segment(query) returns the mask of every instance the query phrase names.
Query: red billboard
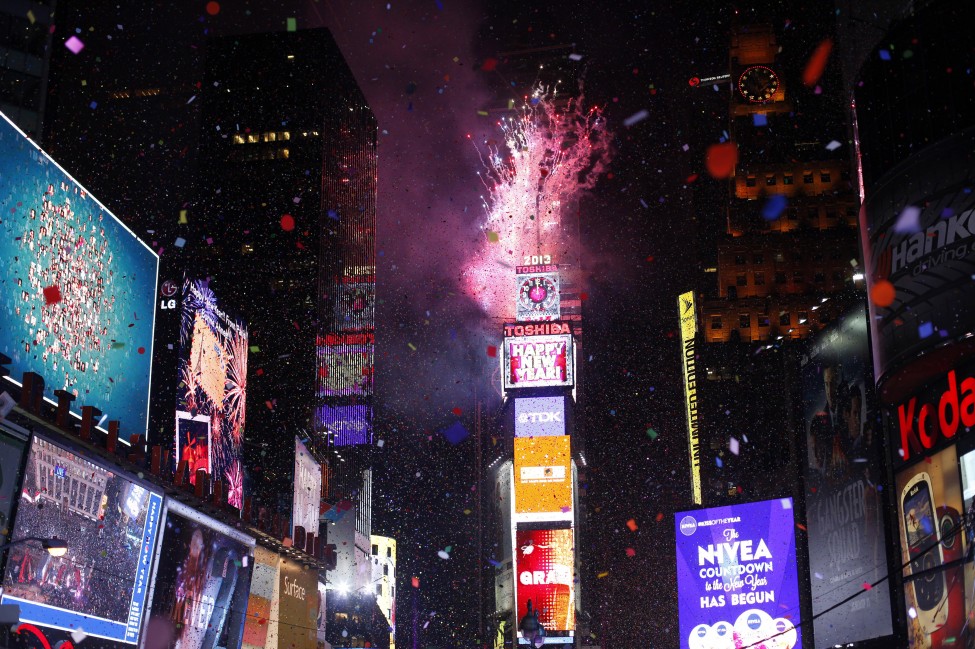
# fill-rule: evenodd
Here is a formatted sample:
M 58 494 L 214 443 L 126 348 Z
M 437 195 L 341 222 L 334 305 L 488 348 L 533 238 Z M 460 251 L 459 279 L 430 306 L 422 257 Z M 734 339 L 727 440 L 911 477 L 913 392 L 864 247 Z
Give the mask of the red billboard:
M 517 530 L 516 535 L 516 592 L 518 612 L 516 619 L 522 619 L 527 613 L 529 600 L 546 632 L 575 630 L 574 542 L 572 529 Z
M 574 360 L 573 339 L 571 333 L 557 335 L 529 335 L 517 337 L 505 337 L 504 342 L 503 367 L 504 389 L 559 386 L 571 388 L 574 384 Z

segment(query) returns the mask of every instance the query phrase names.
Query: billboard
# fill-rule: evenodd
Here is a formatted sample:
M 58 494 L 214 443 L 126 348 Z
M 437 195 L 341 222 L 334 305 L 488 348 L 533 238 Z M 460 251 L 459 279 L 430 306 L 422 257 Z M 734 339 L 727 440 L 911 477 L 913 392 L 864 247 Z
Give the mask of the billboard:
M 247 604 L 243 636 L 243 646 L 248 647 L 272 648 L 277 647 L 279 610 L 279 599 L 276 595 L 280 559 L 279 555 L 261 546 L 256 546 L 254 557 L 254 564 Z
M 0 428 L 0 544 L 6 543 L 11 530 L 12 516 L 18 490 L 21 488 L 22 480 L 21 470 L 23 457 L 27 447 L 26 441 L 8 434 Z
M 971 152 L 975 144 L 975 129 L 969 129 L 926 148 L 892 170 L 870 188 L 860 216 L 862 237 L 869 287 L 875 297 L 870 304 L 875 370 L 878 382 L 885 382 L 895 374 L 899 379 L 885 389 L 894 388 L 893 399 L 923 383 L 943 366 L 937 362 L 914 364 L 913 361 L 949 341 L 960 340 L 975 329 L 975 284 L 970 280 L 975 273 L 975 195 L 970 190 L 972 170 Z M 876 299 L 878 289 L 889 299 Z M 959 350 L 953 349 L 946 352 L 957 357 Z
M 543 321 L 558 320 L 560 316 L 560 298 L 559 275 L 557 271 L 557 266 L 551 266 L 551 272 L 532 272 L 517 275 L 516 279 L 518 290 L 516 305 L 516 318 L 519 322 L 530 321 Z
M 882 426 L 873 388 L 865 306 L 856 307 L 815 337 L 801 361 L 802 431 L 808 450 L 804 471 L 806 483 L 810 488 L 805 495 L 814 634 L 818 645 L 833 646 L 889 635 L 893 632 L 890 604 L 890 590 L 886 584 L 864 591 L 863 583 L 874 583 L 887 575 L 884 511 L 878 486 L 886 476 L 882 454 Z M 848 605 L 833 607 L 853 595 L 857 598 Z
M 365 405 L 351 405 L 339 406 L 321 405 L 317 411 L 317 429 L 327 428 L 332 435 L 332 444 L 336 446 L 371 444 L 372 440 L 372 432 L 371 409 Z
M 947 644 L 949 638 L 962 638 L 966 620 L 963 565 L 944 566 L 965 556 L 966 536 L 961 532 L 963 503 L 956 448 L 952 446 L 899 473 L 895 480 L 902 564 L 910 564 L 904 571 L 904 587 L 905 607 L 908 612 L 908 637 L 911 649 L 929 649 Z M 929 570 L 915 579 L 914 574 Z
M 244 436 L 247 383 L 248 333 L 244 323 L 229 316 L 218 308 L 217 300 L 207 281 L 185 279 L 181 309 L 179 376 L 176 420 L 175 461 L 188 460 L 191 482 L 195 482 L 196 469 L 206 469 L 214 480 L 222 480 L 227 487 L 228 503 L 240 509 L 243 503 L 242 445 Z
M 334 327 L 336 331 L 365 330 L 373 330 L 375 323 L 375 283 L 352 282 L 335 285 L 334 312 Z
M 339 345 L 319 347 L 321 388 L 319 396 L 348 396 L 353 395 L 364 396 L 372 394 L 373 383 L 374 347 L 370 345 Z
M 698 505 L 702 503 L 698 409 L 696 386 L 696 347 L 697 321 L 694 292 L 690 291 L 680 295 L 678 300 L 681 337 L 681 353 L 685 400 L 685 411 L 688 430 L 688 444 L 692 497 L 692 502 Z
M 574 359 L 573 338 L 571 334 L 504 337 L 503 365 L 504 389 L 559 386 L 570 387 L 574 386 Z
M 145 433 L 147 427 L 158 261 L 155 253 L 11 123 L 5 116 L 0 116 L 0 201 L 4 207 L 0 232 L 0 351 L 13 359 L 9 366 L 12 378 L 31 370 L 45 377 L 45 396 L 53 400 L 55 390 L 66 390 L 79 398 L 73 404 L 79 413 L 82 405 L 95 406 L 111 420 L 120 420 L 124 435 Z
M 20 501 L 11 536 L 13 540 L 31 537 L 49 538 L 55 536 L 66 538 L 69 547 L 65 556 L 53 557 L 35 543 L 19 544 L 10 549 L 4 576 L 2 603 L 20 605 L 20 621 L 66 631 L 81 629 L 89 636 L 127 644 L 138 643 L 148 596 L 151 562 L 162 512 L 163 495 L 36 435 L 31 442 Z
M 565 435 L 534 438 L 514 438 L 514 477 L 515 519 L 521 521 L 572 520 L 572 489 L 570 437 Z
M 307 533 L 318 534 L 322 486 L 322 479 L 321 466 L 311 455 L 303 443 L 296 436 L 295 441 L 295 463 L 294 468 L 293 527 L 302 526 Z
M 278 647 L 282 649 L 315 649 L 317 642 L 317 626 L 319 610 L 319 601 L 317 572 L 292 560 L 282 559 L 279 568 L 279 606 Z
M 535 398 L 515 397 L 514 402 L 515 426 L 515 437 L 561 436 L 566 434 L 565 407 L 565 396 L 539 397 Z
M 775 635 L 777 647 L 785 649 L 801 648 L 801 630 L 797 624 L 800 615 L 792 498 L 779 499 L 675 513 L 680 648 L 695 649 L 713 646 L 741 647 L 758 646 Z
M 241 642 L 251 576 L 252 559 L 255 542 L 253 538 L 202 514 L 172 499 L 166 501 L 165 523 L 159 546 L 152 592 L 150 629 L 153 649 L 216 649 L 220 647 L 238 647 Z
M 575 630 L 575 616 L 574 541 L 572 528 L 516 531 L 516 547 L 515 570 L 517 577 L 516 587 L 517 615 L 515 619 L 520 620 L 527 614 L 527 605 L 531 600 L 533 610 L 538 611 L 539 622 L 544 626 L 547 632 L 571 631 Z

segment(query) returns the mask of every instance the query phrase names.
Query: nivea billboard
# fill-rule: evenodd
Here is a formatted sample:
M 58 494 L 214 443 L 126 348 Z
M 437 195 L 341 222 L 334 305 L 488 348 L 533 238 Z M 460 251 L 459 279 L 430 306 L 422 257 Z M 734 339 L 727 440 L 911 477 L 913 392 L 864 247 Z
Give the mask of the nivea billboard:
M 771 500 L 675 513 L 675 528 L 681 649 L 700 649 L 717 646 L 740 647 L 765 645 L 791 649 L 801 649 L 800 614 L 792 498 Z

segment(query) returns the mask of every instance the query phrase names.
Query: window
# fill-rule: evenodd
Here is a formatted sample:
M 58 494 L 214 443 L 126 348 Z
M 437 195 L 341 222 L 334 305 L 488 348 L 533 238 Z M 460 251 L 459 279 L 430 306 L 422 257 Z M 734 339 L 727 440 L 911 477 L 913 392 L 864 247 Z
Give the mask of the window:
M 792 280 L 794 284 L 802 284 L 804 281 L 804 274 L 802 270 L 794 270 Z
M 750 314 L 745 313 L 739 315 L 739 328 L 750 328 L 751 324 L 750 323 Z
M 826 183 L 830 183 L 831 181 L 831 177 L 829 172 L 820 172 L 820 176 L 821 182 Z
M 765 286 L 765 272 L 754 272 L 754 286 Z
M 798 323 L 801 324 L 806 324 L 808 320 L 808 313 L 805 311 L 802 311 L 798 312 Z
M 723 328 L 722 316 L 711 316 L 711 321 L 710 328 L 713 330 L 719 330 Z
M 776 177 L 773 175 L 768 175 L 770 176 L 766 176 L 766 185 L 769 186 L 775 186 L 776 184 Z
M 838 216 L 838 213 L 836 209 L 832 209 L 828 208 L 826 211 L 826 215 L 827 219 L 834 220 L 836 220 Z
M 756 185 L 756 178 L 753 176 L 747 176 L 746 179 L 746 186 L 749 187 L 755 187 Z
M 824 260 L 824 254 L 821 250 L 817 250 L 819 251 L 814 252 L 812 256 L 813 261 L 820 262 Z
M 826 277 L 825 272 L 821 271 L 817 271 L 814 275 L 814 282 L 818 284 L 825 283 Z
M 850 173 L 848 170 L 842 170 L 841 173 L 841 180 L 846 182 L 850 181 L 851 178 Z
M 383 569 L 383 574 L 386 576 L 388 576 L 389 572 L 389 566 L 388 564 L 384 564 Z
M 844 282 L 844 276 L 843 271 L 839 270 L 834 270 L 832 273 L 832 278 L 834 282 Z
M 812 184 L 814 181 L 814 177 L 812 172 L 803 172 L 803 182 L 806 184 Z
M 789 174 L 785 174 L 783 177 L 783 184 L 786 185 L 791 185 L 794 183 L 794 179 L 793 175 Z
M 381 583 L 376 585 L 375 590 L 377 596 L 382 596 L 383 592 L 383 586 Z
M 727 287 L 727 298 L 733 300 L 737 299 L 737 288 L 733 285 Z
M 747 286 L 747 276 L 744 274 L 740 274 L 736 276 L 736 286 L 741 287 Z
M 378 556 L 379 552 L 378 544 L 373 544 L 372 547 L 372 555 L 374 556 Z
M 791 313 L 787 312 L 782 312 L 779 316 L 779 325 L 781 326 L 788 327 L 791 323 Z
M 786 284 L 787 280 L 786 272 L 778 271 L 775 274 L 775 284 Z
M 392 556 L 392 549 L 391 547 L 387 547 L 387 551 L 386 554 L 387 558 L 391 558 Z
M 761 254 L 754 254 L 753 257 L 753 263 L 759 265 L 764 263 L 764 256 Z
M 793 221 L 798 221 L 799 217 L 798 210 L 794 208 L 790 208 L 788 211 L 788 220 Z
M 768 315 L 758 315 L 758 327 L 770 327 L 770 320 Z
M 819 213 L 819 207 L 811 207 L 807 209 L 807 217 L 814 220 L 818 219 Z
M 746 259 L 745 255 L 740 254 L 735 256 L 735 264 L 738 265 L 743 265 L 746 263 Z

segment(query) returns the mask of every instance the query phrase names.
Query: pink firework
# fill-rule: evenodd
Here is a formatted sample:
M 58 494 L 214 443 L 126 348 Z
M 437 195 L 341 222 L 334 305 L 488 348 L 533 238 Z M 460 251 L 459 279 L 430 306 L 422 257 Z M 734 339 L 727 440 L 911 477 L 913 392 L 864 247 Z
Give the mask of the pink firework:
M 225 472 L 228 503 L 241 510 L 243 501 L 243 475 L 240 466 L 240 461 L 236 459 Z
M 553 263 L 559 263 L 559 253 L 572 244 L 563 217 L 576 212 L 579 197 L 592 187 L 606 169 L 611 157 L 610 136 L 599 108 L 583 109 L 583 95 L 563 101 L 539 85 L 517 115 L 499 121 L 503 146 L 487 142 L 477 149 L 485 169 L 479 174 L 487 193 L 482 198 L 487 220 L 480 226 L 486 233 L 481 248 L 464 271 L 464 288 L 490 317 L 509 318 L 514 316 L 515 266 L 525 264 L 526 257 L 551 255 Z

